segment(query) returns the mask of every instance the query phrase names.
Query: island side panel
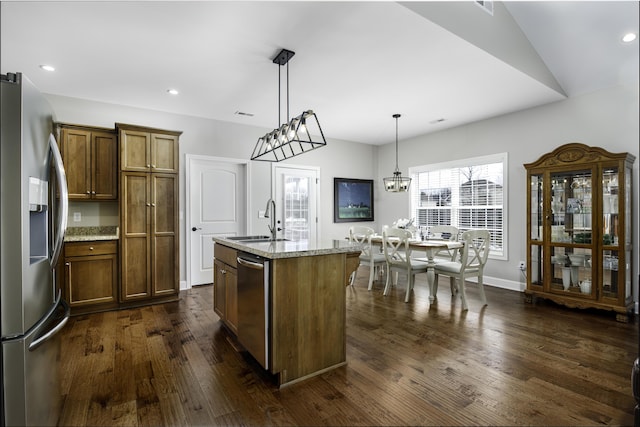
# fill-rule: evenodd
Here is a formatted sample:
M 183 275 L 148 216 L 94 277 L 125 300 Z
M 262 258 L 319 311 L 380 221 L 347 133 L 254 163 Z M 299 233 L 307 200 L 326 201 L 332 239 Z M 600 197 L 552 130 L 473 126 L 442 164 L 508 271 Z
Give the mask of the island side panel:
M 346 254 L 324 255 L 277 259 L 273 261 L 272 290 L 271 332 L 272 344 L 271 352 L 272 358 L 271 371 L 280 374 L 280 385 L 315 373 L 346 362 L 346 305 L 344 282 L 346 270 Z
M 345 286 L 350 285 L 350 280 L 352 273 L 355 273 L 359 266 L 360 261 L 359 257 L 361 252 L 355 253 L 346 253 L 346 261 L 345 282 Z

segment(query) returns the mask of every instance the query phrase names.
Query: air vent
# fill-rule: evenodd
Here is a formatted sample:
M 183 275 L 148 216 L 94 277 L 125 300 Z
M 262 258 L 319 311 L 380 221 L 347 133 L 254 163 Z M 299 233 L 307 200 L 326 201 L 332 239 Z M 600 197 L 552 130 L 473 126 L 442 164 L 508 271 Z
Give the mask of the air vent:
M 253 113 L 249 113 L 240 111 L 237 111 L 233 114 L 237 115 L 251 117 L 255 116 L 254 115 Z
M 475 3 L 492 16 L 493 16 L 493 1 L 489 0 L 476 0 Z

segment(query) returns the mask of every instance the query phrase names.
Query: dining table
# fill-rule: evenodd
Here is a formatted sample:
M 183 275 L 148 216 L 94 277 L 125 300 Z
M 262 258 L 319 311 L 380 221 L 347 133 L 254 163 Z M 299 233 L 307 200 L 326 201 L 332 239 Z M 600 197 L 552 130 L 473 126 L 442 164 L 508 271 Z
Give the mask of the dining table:
M 409 245 L 412 250 L 421 250 L 425 251 L 427 260 L 427 281 L 429 288 L 429 300 L 431 304 L 435 301 L 437 293 L 437 284 L 435 281 L 435 270 L 436 262 L 434 258 L 437 253 L 443 250 L 456 250 L 463 247 L 463 243 L 458 241 L 454 241 L 442 239 L 430 239 L 426 240 L 414 239 L 409 239 Z M 375 234 L 371 236 L 371 244 L 382 245 L 383 241 L 383 238 L 381 234 Z

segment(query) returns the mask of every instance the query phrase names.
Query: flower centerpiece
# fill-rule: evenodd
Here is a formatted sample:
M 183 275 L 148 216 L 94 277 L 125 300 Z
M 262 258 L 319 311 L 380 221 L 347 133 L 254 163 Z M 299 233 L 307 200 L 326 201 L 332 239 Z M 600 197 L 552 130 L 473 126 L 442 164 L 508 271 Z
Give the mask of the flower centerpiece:
M 409 231 L 414 234 L 417 229 L 414 225 L 414 222 L 415 218 L 409 219 L 403 218 L 401 218 L 397 220 L 391 226 L 395 228 L 404 229 Z

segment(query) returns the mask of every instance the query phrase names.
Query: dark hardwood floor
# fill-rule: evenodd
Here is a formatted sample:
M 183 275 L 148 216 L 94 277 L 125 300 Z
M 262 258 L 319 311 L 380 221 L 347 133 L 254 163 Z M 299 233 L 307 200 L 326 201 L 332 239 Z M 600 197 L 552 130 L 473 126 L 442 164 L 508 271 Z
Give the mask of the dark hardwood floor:
M 311 379 L 280 390 L 245 352 L 237 352 L 212 308 L 212 286 L 197 287 L 182 293 L 180 302 L 74 317 L 62 333 L 63 404 L 60 426 L 113 425 L 131 426 L 156 425 L 336 425 L 632 425 L 634 404 L 630 382 L 631 366 L 638 352 L 638 322 L 618 323 L 610 312 L 569 309 L 541 300 L 530 306 L 520 293 L 485 286 L 489 306 L 481 307 L 475 285 L 468 285 L 469 311 L 462 312 L 459 298 L 452 302 L 446 277 L 440 283 L 437 304 L 429 305 L 425 274 L 420 274 L 410 303 L 405 304 L 403 282 L 387 298 L 382 296 L 383 282 L 376 283 L 373 292 L 366 291 L 367 268 L 362 267 L 354 288 L 347 288 L 347 365 Z

